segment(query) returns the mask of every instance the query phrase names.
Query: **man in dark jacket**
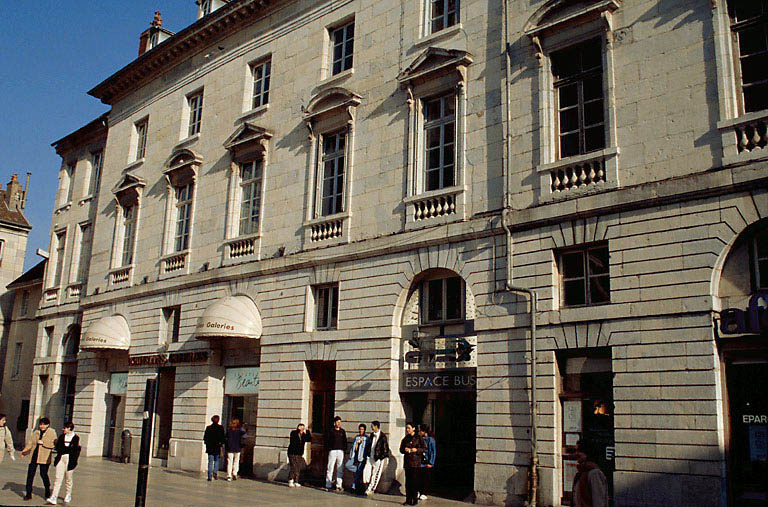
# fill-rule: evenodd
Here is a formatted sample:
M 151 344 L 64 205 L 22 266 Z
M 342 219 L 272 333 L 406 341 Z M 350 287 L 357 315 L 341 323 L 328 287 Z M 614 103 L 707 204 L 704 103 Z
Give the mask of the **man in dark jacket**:
M 337 467 L 336 476 L 336 490 L 341 492 L 344 466 L 344 456 L 347 445 L 347 439 L 345 431 L 341 427 L 341 416 L 335 416 L 333 427 L 326 432 L 326 448 L 328 451 L 328 460 L 326 478 L 326 489 L 332 489 L 334 480 L 334 467 Z
M 311 436 L 309 431 L 305 429 L 305 425 L 301 422 L 295 430 L 291 431 L 290 435 L 288 451 L 287 450 L 290 466 L 289 483 L 289 487 L 300 487 L 299 476 L 301 469 L 304 463 L 303 459 L 305 443 L 311 442 Z
M 421 473 L 421 465 L 423 456 L 426 451 L 426 446 L 424 440 L 416 433 L 416 429 L 414 423 L 406 423 L 406 435 L 402 440 L 400 446 L 400 451 L 404 456 L 404 462 L 406 489 L 406 502 L 402 505 L 416 505 L 418 502 L 418 492 L 421 488 L 420 479 Z
M 386 467 L 390 451 L 386 434 L 381 429 L 381 424 L 377 419 L 371 422 L 372 431 L 367 441 L 365 454 L 367 458 L 372 461 L 372 468 L 370 481 L 365 492 L 366 496 L 374 493 L 379 483 L 383 471 Z
M 219 424 L 220 418 L 217 414 L 211 417 L 212 424 L 206 427 L 204 435 L 204 441 L 206 448 L 206 452 L 208 455 L 208 471 L 207 480 L 217 479 L 217 473 L 219 468 L 221 449 L 226 442 L 226 434 L 224 428 Z

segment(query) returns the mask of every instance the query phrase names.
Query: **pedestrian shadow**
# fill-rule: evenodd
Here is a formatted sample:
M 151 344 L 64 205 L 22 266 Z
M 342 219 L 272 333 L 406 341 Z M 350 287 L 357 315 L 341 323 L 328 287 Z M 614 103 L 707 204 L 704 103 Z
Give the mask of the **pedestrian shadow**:
M 9 490 L 16 494 L 20 497 L 24 497 L 26 493 L 26 485 L 21 483 L 7 482 L 2 488 L 3 491 Z M 33 495 L 44 496 L 44 488 L 33 487 Z

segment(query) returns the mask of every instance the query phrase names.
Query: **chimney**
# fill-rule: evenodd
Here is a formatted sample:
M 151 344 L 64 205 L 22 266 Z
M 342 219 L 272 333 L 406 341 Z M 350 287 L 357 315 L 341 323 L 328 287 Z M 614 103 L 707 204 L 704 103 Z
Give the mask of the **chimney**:
M 162 16 L 160 11 L 156 11 L 153 19 L 150 24 L 150 28 L 141 33 L 139 45 L 138 56 L 140 56 L 153 47 L 158 43 L 157 34 L 162 27 Z M 153 45 L 152 36 L 155 35 L 155 40 Z
M 9 209 L 21 209 L 22 195 L 22 187 L 18 180 L 18 176 L 15 172 L 12 176 L 10 181 L 7 186 L 4 196 L 5 201 Z

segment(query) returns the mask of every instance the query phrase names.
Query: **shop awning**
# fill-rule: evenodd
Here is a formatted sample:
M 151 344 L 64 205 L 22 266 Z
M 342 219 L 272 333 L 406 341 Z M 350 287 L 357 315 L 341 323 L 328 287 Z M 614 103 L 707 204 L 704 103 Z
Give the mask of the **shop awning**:
M 228 338 L 233 337 L 237 338 L 260 339 L 262 332 L 262 325 L 260 313 L 254 301 L 246 296 L 231 296 L 214 302 L 208 306 L 200 318 L 194 333 L 197 339 L 222 338 Z
M 80 350 L 101 350 L 105 349 L 118 350 L 128 350 L 131 342 L 130 329 L 126 320 L 122 315 L 114 315 L 100 319 L 89 326 L 81 338 L 80 345 Z

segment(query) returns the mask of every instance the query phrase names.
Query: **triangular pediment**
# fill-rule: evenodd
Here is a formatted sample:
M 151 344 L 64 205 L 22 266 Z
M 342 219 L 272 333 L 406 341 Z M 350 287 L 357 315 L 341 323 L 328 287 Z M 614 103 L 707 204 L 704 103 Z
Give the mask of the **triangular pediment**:
M 118 193 L 132 188 L 139 187 L 143 187 L 147 184 L 145 179 L 130 173 L 125 173 L 119 181 L 117 185 L 113 189 L 113 193 Z
M 598 18 L 603 13 L 616 11 L 621 5 L 621 0 L 547 0 L 528 20 L 522 29 L 527 36 L 537 36 L 544 32 L 550 33 L 567 24 L 574 24 L 590 18 Z
M 224 143 L 224 147 L 229 150 L 236 149 L 237 147 L 252 143 L 256 143 L 260 144 L 272 137 L 272 133 L 264 128 L 251 123 L 246 122 L 241 125 L 228 137 Z
M 407 83 L 419 77 L 439 71 L 461 67 L 465 67 L 471 64 L 473 60 L 471 54 L 465 51 L 456 49 L 447 49 L 436 47 L 429 47 L 416 57 L 413 62 L 398 75 L 398 81 L 402 83 Z

